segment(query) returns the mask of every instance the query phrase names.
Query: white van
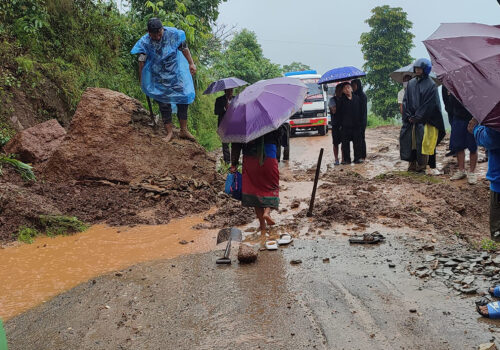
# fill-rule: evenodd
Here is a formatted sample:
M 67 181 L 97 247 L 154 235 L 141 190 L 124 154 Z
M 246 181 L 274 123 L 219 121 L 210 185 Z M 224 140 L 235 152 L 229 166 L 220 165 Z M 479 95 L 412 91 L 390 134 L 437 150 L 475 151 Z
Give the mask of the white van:
M 321 135 L 326 135 L 328 132 L 328 127 L 327 94 L 318 83 L 321 76 L 314 70 L 309 71 L 291 72 L 283 74 L 288 77 L 299 79 L 308 87 L 307 95 L 301 110 L 290 118 L 291 135 L 294 135 L 298 131 L 316 130 Z

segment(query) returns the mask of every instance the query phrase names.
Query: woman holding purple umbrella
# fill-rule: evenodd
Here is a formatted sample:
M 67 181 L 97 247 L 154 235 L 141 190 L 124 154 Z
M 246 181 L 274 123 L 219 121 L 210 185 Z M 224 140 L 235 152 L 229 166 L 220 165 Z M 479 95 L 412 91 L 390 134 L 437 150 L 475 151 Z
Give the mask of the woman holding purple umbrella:
M 279 205 L 279 173 L 277 155 L 277 150 L 281 145 L 283 134 L 286 130 L 283 126 L 258 138 L 246 144 L 238 143 L 231 144 L 231 172 L 236 172 L 241 152 L 243 152 L 242 177 L 242 205 L 246 207 L 254 207 L 256 215 L 259 221 L 261 233 L 264 235 L 268 225 L 274 225 L 275 223 L 271 216 L 271 208 L 278 209 Z

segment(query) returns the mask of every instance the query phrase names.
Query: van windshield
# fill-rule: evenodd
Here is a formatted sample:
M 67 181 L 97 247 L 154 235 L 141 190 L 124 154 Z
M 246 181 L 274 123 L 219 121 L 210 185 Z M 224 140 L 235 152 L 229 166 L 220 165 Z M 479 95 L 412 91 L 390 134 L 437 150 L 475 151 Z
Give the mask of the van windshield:
M 318 81 L 319 79 L 315 78 L 317 79 L 305 79 L 301 81 L 308 87 L 307 96 L 304 102 L 314 102 L 323 101 L 323 92 L 320 85 L 318 85 Z

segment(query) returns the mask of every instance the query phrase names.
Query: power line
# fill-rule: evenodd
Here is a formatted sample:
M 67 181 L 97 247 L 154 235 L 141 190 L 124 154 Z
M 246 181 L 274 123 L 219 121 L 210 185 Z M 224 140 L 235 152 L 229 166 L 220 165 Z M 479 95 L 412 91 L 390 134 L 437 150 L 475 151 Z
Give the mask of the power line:
M 360 46 L 358 45 L 338 44 L 334 45 L 334 44 L 319 43 L 300 41 L 294 41 L 278 40 L 264 39 L 260 39 L 260 41 L 267 42 L 273 42 L 289 44 L 298 44 L 316 46 L 322 46 L 335 48 L 342 47 L 351 47 L 360 48 Z

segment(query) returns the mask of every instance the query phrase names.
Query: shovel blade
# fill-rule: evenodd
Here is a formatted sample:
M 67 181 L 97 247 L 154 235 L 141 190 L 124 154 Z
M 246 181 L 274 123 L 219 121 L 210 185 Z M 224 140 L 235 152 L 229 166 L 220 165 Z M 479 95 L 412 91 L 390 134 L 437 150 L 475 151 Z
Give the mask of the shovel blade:
M 217 244 L 227 241 L 230 236 L 232 240 L 235 241 L 241 242 L 242 240 L 242 231 L 236 228 L 223 228 L 225 229 L 221 229 L 218 233 L 217 240 Z

